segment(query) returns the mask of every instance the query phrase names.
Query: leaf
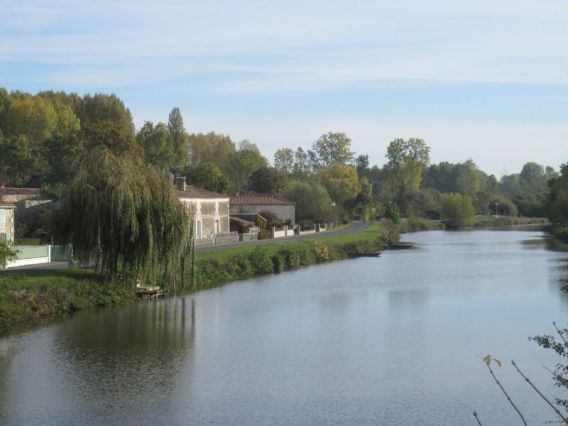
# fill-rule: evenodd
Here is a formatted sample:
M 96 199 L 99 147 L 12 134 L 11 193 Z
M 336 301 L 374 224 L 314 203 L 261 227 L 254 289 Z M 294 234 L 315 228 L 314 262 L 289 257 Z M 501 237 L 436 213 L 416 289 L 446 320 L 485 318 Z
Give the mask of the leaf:
M 493 357 L 493 356 L 489 354 L 484 357 L 483 358 L 483 362 L 487 364 L 489 366 L 492 361 L 494 362 L 500 367 L 502 366 L 502 362 L 498 359 Z

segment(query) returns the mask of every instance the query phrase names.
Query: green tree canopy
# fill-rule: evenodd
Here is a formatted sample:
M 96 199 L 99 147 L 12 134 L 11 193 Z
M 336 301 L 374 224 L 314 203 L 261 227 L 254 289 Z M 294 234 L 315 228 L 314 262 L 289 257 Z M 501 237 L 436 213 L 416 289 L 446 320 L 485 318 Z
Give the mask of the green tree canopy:
M 557 178 L 550 180 L 550 194 L 549 194 L 546 207 L 547 207 L 548 216 L 553 223 L 558 223 L 564 226 L 568 225 L 568 163 L 561 165 L 560 174 Z
M 82 136 L 85 141 L 87 150 L 91 150 L 96 147 L 103 145 L 110 149 L 113 153 L 117 154 L 128 153 L 143 156 L 142 151 L 136 143 L 134 126 L 130 112 L 119 98 L 114 95 L 97 94 L 93 96 L 87 94 L 83 99 L 80 115 Z
M 331 197 L 337 204 L 344 205 L 354 199 L 360 191 L 359 179 L 354 168 L 337 163 L 334 164 L 320 172 L 320 178 L 322 183 Z
M 155 125 L 151 122 L 146 121 L 138 133 L 136 139 L 143 149 L 145 161 L 149 164 L 151 164 L 162 170 L 166 171 L 173 167 L 176 160 L 176 149 L 173 144 L 169 129 L 165 124 L 159 123 Z
M 471 226 L 473 223 L 475 212 L 471 196 L 456 194 L 445 194 L 442 198 L 442 216 L 445 221 L 447 226 L 451 228 L 457 228 Z
M 268 162 L 264 157 L 254 150 L 240 150 L 234 152 L 228 157 L 226 165 L 224 169 L 229 177 L 230 185 L 230 189 L 233 191 L 239 191 L 243 189 L 247 183 L 252 173 L 261 168 L 267 166 Z
M 207 190 L 224 194 L 228 192 L 229 186 L 229 181 L 225 174 L 220 169 L 217 165 L 209 163 L 199 163 L 201 164 L 190 166 L 185 169 L 183 173 L 190 184 Z
M 168 179 L 151 166 L 145 165 L 139 158 L 128 155 L 115 156 L 106 146 L 99 146 L 88 153 L 81 163 L 77 174 L 64 195 L 58 225 L 58 234 L 61 241 L 73 243 L 75 257 L 84 262 L 99 260 L 102 271 L 111 278 L 122 276 L 132 281 L 138 279 L 153 283 L 175 284 L 189 255 L 191 219 L 187 210 L 179 201 L 173 186 Z
M 351 150 L 351 139 L 349 139 L 345 133 L 339 132 L 328 132 L 320 137 L 312 146 L 312 150 L 317 157 L 317 162 L 323 167 L 328 167 L 336 163 L 344 165 L 351 163 L 354 157 L 354 154 Z
M 189 137 L 185 130 L 183 118 L 180 110 L 178 107 L 174 107 L 169 114 L 168 129 L 172 154 L 171 164 L 175 168 L 180 169 L 188 165 L 189 159 Z
M 248 187 L 251 191 L 258 193 L 278 193 L 283 190 L 284 182 L 284 175 L 275 168 L 268 167 L 264 166 L 255 171 L 249 176 Z
M 330 220 L 332 215 L 333 203 L 326 189 L 322 185 L 316 184 L 311 184 L 303 182 L 293 181 L 288 186 L 284 194 L 284 198 L 295 203 L 296 207 L 296 220 L 300 223 L 310 222 L 314 223 L 323 222 Z
M 228 136 L 211 132 L 207 134 L 190 134 L 188 140 L 191 159 L 191 164 L 198 164 L 202 162 L 207 163 L 215 164 L 223 169 L 228 164 L 229 158 L 236 150 L 235 144 L 234 143 L 229 136 Z
M 284 173 L 289 174 L 293 173 L 294 167 L 294 151 L 290 148 L 281 148 L 276 151 L 274 155 L 274 165 L 276 169 Z
M 16 93 L 11 96 L 9 106 L 3 115 L 2 124 L 2 131 L 7 136 L 25 136 L 30 143 L 37 148 L 41 147 L 44 141 L 51 136 L 57 125 L 57 114 L 52 104 L 40 97 L 21 93 Z
M 429 153 L 430 149 L 422 139 L 411 138 L 407 140 L 401 139 L 395 139 L 389 144 L 386 156 L 389 162 L 384 168 L 383 174 L 386 179 L 383 185 L 383 193 L 386 194 L 387 201 L 395 201 L 406 213 L 408 201 L 408 196 L 419 190 L 422 179 L 423 172 L 429 163 Z

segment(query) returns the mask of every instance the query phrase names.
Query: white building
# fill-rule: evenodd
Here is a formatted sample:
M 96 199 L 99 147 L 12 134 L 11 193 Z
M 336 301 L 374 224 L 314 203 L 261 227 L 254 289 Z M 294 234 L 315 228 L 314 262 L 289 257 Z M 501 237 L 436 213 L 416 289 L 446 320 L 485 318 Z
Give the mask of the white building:
M 210 238 L 216 235 L 221 234 L 229 233 L 229 197 L 227 196 L 186 184 L 186 179 L 179 176 L 176 180 L 176 187 L 179 200 L 190 208 L 192 212 L 194 221 L 194 234 L 196 240 Z

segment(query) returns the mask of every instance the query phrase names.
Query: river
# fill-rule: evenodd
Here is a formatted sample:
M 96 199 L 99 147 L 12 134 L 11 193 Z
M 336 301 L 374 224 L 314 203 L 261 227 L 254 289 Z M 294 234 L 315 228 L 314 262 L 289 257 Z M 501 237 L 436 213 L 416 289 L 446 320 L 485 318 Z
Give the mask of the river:
M 528 336 L 553 332 L 552 322 L 568 323 L 568 299 L 560 290 L 568 275 L 568 254 L 546 251 L 541 232 L 489 231 L 453 232 L 434 231 L 403 236 L 406 241 L 417 242 L 417 249 L 386 252 L 379 258 L 360 258 L 234 283 L 195 295 L 84 313 L 0 340 L 0 425 L 160 424 L 257 425 L 474 425 L 474 408 L 485 425 L 518 425 L 518 418 L 492 380 L 480 357 L 489 353 L 505 362 L 494 370 L 532 425 L 555 419 L 552 412 L 510 367 L 511 358 L 550 396 L 568 396 L 553 386 L 545 367 L 553 367 L 557 358 L 528 340 Z

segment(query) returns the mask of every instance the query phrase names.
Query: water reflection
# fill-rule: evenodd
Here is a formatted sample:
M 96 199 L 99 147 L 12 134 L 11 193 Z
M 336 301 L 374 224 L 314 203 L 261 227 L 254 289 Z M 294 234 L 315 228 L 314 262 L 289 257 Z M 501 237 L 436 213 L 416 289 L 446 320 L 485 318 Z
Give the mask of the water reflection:
M 19 384 L 21 391 L 16 401 L 5 391 L 0 390 L 0 402 L 5 396 L 8 403 L 3 422 L 0 414 L 0 424 L 32 424 L 34 419 L 16 415 L 28 401 L 21 401 L 22 397 L 33 398 L 36 411 L 47 413 L 40 416 L 41 422 L 59 424 L 130 423 L 135 419 L 143 420 L 143 411 L 150 405 L 159 403 L 159 411 L 168 409 L 169 397 L 175 389 L 175 377 L 187 358 L 192 356 L 195 333 L 195 304 L 193 299 L 180 299 L 133 305 L 127 308 L 100 311 L 95 313 L 82 313 L 49 329 L 49 344 L 43 348 L 40 361 L 33 356 L 26 361 L 37 368 L 30 376 L 30 380 Z M 0 375 L 4 372 L 3 386 L 18 379 L 13 375 L 18 373 L 4 360 L 0 359 Z
M 321 265 L 289 273 L 240 282 L 188 297 L 81 314 L 71 319 L 0 342 L 0 424 L 370 424 L 471 424 L 471 408 L 478 408 L 492 424 L 517 424 L 506 410 L 506 402 L 492 384 L 476 354 L 490 353 L 522 363 L 531 377 L 542 377 L 542 364 L 550 365 L 542 352 L 527 341 L 527 337 L 545 332 L 551 322 L 568 323 L 568 299 L 560 287 L 568 277 L 568 255 L 544 250 L 539 233 L 480 232 L 434 232 L 409 235 L 422 249 L 386 253 L 380 258 L 366 258 Z M 547 408 L 533 405 L 533 396 L 522 381 L 511 381 L 507 388 L 526 404 L 530 424 L 538 424 Z M 554 393 L 551 381 L 544 377 L 541 388 Z

